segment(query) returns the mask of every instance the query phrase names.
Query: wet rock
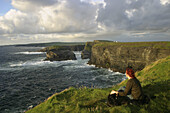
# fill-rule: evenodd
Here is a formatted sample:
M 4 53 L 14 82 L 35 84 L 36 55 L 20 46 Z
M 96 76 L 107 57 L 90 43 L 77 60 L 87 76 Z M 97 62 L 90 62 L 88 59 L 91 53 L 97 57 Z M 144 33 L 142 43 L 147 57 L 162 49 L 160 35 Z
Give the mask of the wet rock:
M 75 55 L 72 51 L 68 50 L 60 50 L 52 49 L 54 50 L 47 51 L 46 56 L 45 62 L 46 61 L 48 60 L 49 61 L 56 61 L 71 60 L 76 60 L 76 56 Z
M 84 59 L 89 59 L 91 55 L 91 52 L 87 51 L 88 50 L 83 50 L 81 54 L 81 58 Z

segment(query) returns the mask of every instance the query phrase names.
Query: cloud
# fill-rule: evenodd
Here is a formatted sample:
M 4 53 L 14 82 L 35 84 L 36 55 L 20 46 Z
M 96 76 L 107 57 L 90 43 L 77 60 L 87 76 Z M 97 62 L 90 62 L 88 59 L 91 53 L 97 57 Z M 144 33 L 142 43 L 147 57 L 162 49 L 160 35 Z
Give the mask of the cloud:
M 95 23 L 95 19 L 97 7 L 94 5 L 87 3 L 82 2 L 75 0 L 67 0 L 59 2 L 59 4 L 55 5 L 54 6 L 45 8 L 39 12 L 40 14 L 40 19 L 41 17 L 40 23 L 44 28 L 52 32 L 89 32 L 87 31 L 96 29 L 97 24 Z
M 5 36 L 8 41 L 12 41 L 16 43 L 20 41 L 21 43 L 28 42 L 33 42 L 37 41 L 41 42 L 54 41 L 80 41 L 97 39 L 101 39 L 120 40 L 118 41 L 133 39 L 147 39 L 144 37 L 154 40 L 156 36 L 161 38 L 168 39 L 170 35 L 170 0 L 12 0 L 12 6 L 16 9 L 12 9 L 5 14 L 4 16 L 0 16 L 0 37 L 2 37 L 0 41 L 6 43 Z M 135 38 L 129 38 L 133 36 Z
M 13 0 L 12 4 L 16 9 L 11 9 L 5 16 L 1 16 L 0 19 L 0 33 L 19 34 L 19 33 L 24 34 L 38 34 L 59 33 L 63 33 L 68 32 L 72 33 L 83 32 L 95 32 L 97 28 L 97 24 L 95 20 L 96 19 L 97 11 L 98 6 L 86 2 L 82 2 L 78 0 L 57 0 L 59 1 L 53 0 L 49 0 L 48 2 L 45 0 Z
M 169 0 L 124 0 L 105 0 L 106 4 L 105 8 L 100 9 L 98 15 L 99 13 L 97 20 L 100 24 L 106 27 L 108 27 L 108 29 L 112 29 L 132 31 L 143 31 L 141 32 L 148 30 L 152 32 L 157 31 L 164 30 L 165 33 L 169 28 L 170 30 L 170 12 L 169 14 L 170 8 Z
M 166 5 L 170 4 L 170 0 L 160 0 L 160 1 L 162 5 Z
M 37 30 L 40 30 L 36 24 L 38 21 L 38 19 L 36 15 L 29 15 L 20 11 L 14 10 L 16 9 L 12 9 L 4 16 L 0 17 L 0 33 L 3 34 L 18 34 L 22 33 L 20 34 L 31 33 L 35 33 L 39 31 Z
M 21 11 L 30 12 L 34 12 L 41 9 L 42 8 L 48 6 L 50 6 L 57 3 L 57 0 L 12 0 L 12 3 L 13 7 L 14 7 L 19 10 Z

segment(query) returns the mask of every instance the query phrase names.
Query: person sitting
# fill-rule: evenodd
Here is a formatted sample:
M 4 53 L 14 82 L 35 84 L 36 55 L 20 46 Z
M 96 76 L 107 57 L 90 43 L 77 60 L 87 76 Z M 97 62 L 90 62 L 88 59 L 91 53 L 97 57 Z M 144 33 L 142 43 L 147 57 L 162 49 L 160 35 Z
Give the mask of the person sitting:
M 126 76 L 128 79 L 126 86 L 127 87 L 121 87 L 121 89 L 117 91 L 113 90 L 111 91 L 110 95 L 115 94 L 119 96 L 125 96 L 130 97 L 128 98 L 133 101 L 130 102 L 135 103 L 133 102 L 138 103 L 142 102 L 144 96 L 141 85 L 138 79 L 135 77 L 135 73 L 134 72 L 131 68 L 127 68 L 126 71 Z M 130 96 L 127 96 L 128 95 Z

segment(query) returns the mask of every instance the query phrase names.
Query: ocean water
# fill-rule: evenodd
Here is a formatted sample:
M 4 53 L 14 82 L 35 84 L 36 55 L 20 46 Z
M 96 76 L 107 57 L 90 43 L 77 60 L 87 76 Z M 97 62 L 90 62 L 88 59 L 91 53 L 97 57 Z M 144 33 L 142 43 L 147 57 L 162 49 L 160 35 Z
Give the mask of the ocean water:
M 125 78 L 125 74 L 114 72 L 110 70 L 101 68 L 96 68 L 95 66 L 89 65 L 87 63 L 89 59 L 81 60 L 81 52 L 73 52 L 76 54 L 77 60 L 59 61 L 49 62 L 51 61 L 42 61 L 46 57 L 45 53 L 41 52 L 35 52 L 38 50 L 42 48 L 42 47 L 8 46 L 0 46 L 0 113 L 22 113 L 29 108 L 37 105 L 42 102 L 50 96 L 67 88 L 71 86 L 76 87 L 85 86 L 89 87 L 102 88 L 110 87 L 120 82 Z

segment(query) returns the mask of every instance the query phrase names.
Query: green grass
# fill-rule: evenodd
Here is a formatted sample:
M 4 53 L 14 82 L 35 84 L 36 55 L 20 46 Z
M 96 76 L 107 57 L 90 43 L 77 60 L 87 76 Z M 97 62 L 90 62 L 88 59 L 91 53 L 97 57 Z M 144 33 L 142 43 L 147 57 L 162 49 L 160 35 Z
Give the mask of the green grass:
M 134 105 L 125 105 L 112 107 L 108 107 L 105 102 L 107 101 L 107 97 L 110 91 L 113 89 L 117 90 L 120 87 L 126 84 L 127 80 L 126 80 L 115 86 L 111 88 L 108 88 L 100 89 L 83 87 L 77 88 L 70 87 L 70 88 L 63 91 L 55 94 L 49 98 L 44 102 L 30 110 L 26 112 L 29 113 L 110 113 L 142 113 L 169 113 L 170 111 L 170 101 L 169 103 L 170 97 L 170 75 L 169 77 L 170 69 L 170 56 L 167 56 L 169 57 L 157 61 L 146 67 L 141 71 L 137 72 L 136 73 L 137 78 L 139 79 L 142 85 L 145 94 L 147 94 L 150 96 L 156 96 L 156 98 L 151 100 L 149 104 L 141 105 L 140 106 Z
M 62 46 L 54 45 L 46 48 L 48 48 L 48 50 L 56 49 L 56 50 L 60 49 L 64 49 L 64 47 Z
M 91 52 L 92 46 L 99 43 L 107 43 L 112 41 L 104 40 L 95 40 L 92 42 L 86 42 L 84 50 Z
M 107 47 L 116 46 L 131 47 L 150 47 L 164 49 L 170 49 L 170 42 L 100 42 L 96 44 L 92 47 Z

